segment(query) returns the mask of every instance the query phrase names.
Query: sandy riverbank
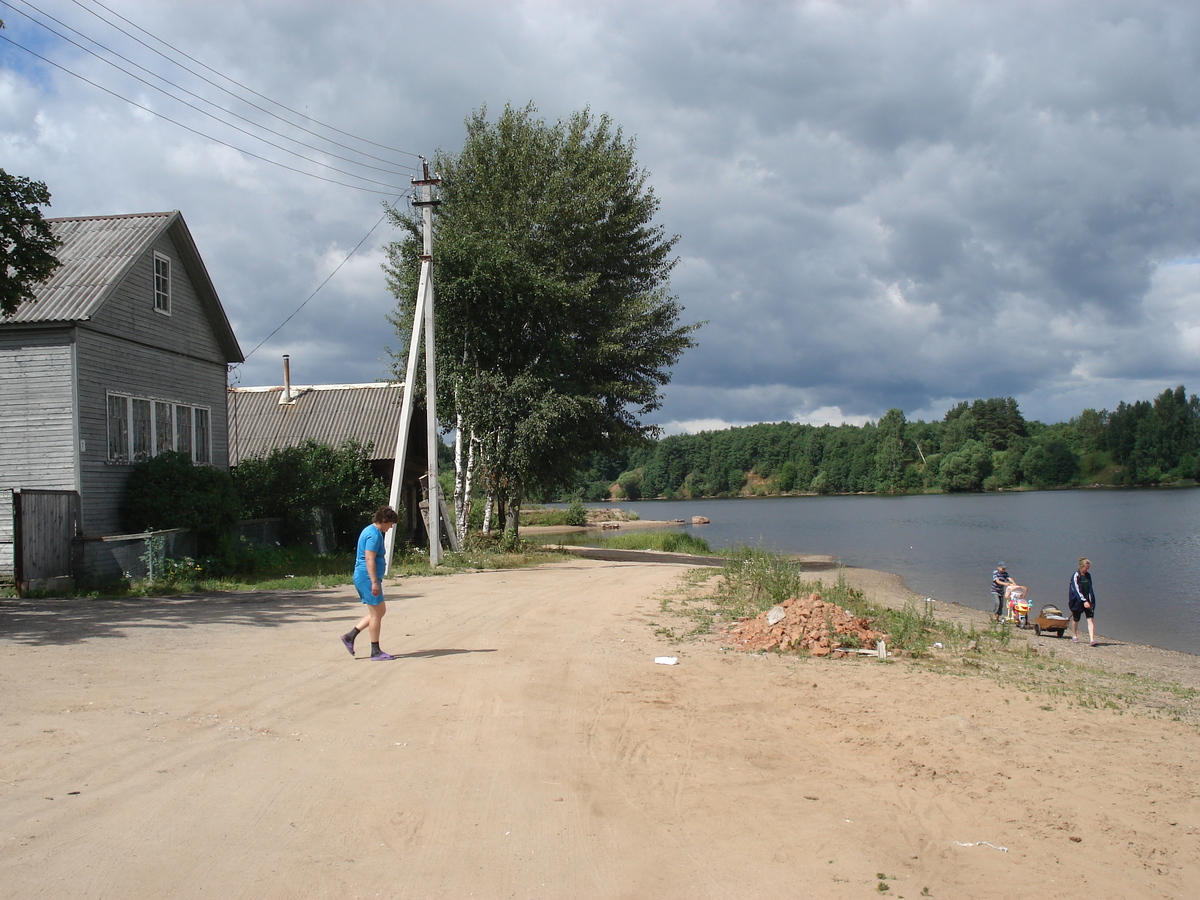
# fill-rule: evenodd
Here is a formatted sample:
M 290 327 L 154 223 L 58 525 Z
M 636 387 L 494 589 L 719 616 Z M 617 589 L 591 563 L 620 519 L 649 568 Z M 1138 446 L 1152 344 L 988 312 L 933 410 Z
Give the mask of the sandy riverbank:
M 11 897 L 409 897 L 668 898 L 928 896 L 987 898 L 1183 897 L 1200 895 L 1200 747 L 1194 726 L 1000 688 L 983 673 L 935 670 L 912 663 L 741 655 L 707 642 L 671 643 L 658 599 L 685 567 L 574 559 L 534 569 L 408 579 L 390 585 L 384 645 L 400 658 L 387 664 L 350 659 L 336 639 L 359 607 L 348 589 L 162 600 L 0 603 L 0 684 L 5 699 L 0 749 L 0 886 Z M 877 602 L 901 603 L 910 595 L 893 575 L 848 569 L 847 576 Z M 1094 662 L 1137 650 L 1113 641 L 1094 650 L 1043 637 Z M 676 667 L 654 664 L 663 654 L 679 657 Z M 949 615 L 986 614 L 951 606 Z

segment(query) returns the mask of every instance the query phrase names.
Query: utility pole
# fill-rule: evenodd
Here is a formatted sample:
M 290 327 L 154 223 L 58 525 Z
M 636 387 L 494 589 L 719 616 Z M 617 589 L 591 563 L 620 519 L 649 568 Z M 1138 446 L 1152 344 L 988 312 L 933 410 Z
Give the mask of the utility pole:
M 389 500 L 391 507 L 398 507 L 413 406 L 413 390 L 422 329 L 424 333 L 426 369 L 427 420 L 429 561 L 432 566 L 441 563 L 440 521 L 440 488 L 438 480 L 435 348 L 434 331 L 434 299 L 432 261 L 432 232 L 433 210 L 441 201 L 433 197 L 433 189 L 442 180 L 431 175 L 428 162 L 422 157 L 422 177 L 412 179 L 413 185 L 419 188 L 419 199 L 413 200 L 413 206 L 421 209 L 423 238 L 419 278 L 403 393 L 402 412 L 397 441 Z M 392 528 L 386 535 L 386 567 L 389 572 L 392 564 L 396 529 Z

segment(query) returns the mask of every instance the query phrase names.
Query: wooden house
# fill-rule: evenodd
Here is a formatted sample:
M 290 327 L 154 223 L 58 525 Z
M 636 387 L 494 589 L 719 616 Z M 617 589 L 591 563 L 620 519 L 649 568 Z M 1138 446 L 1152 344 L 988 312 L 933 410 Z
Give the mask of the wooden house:
M 191 235 L 179 211 L 48 220 L 62 245 L 57 254 L 62 264 L 13 315 L 0 319 L 0 576 L 11 575 L 21 547 L 14 548 L 14 508 L 28 510 L 52 495 L 62 500 L 58 513 L 46 521 L 71 520 L 54 526 L 57 540 L 63 528 L 73 528 L 74 576 L 104 575 L 104 551 L 96 541 L 120 531 L 119 510 L 132 464 L 169 449 L 189 453 L 196 464 L 228 468 L 226 392 L 228 365 L 243 361 L 241 350 Z

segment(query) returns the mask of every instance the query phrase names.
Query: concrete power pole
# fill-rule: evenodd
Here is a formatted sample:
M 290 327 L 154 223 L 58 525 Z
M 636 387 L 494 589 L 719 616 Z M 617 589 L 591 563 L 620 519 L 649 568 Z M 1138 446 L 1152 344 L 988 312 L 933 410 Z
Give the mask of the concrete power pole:
M 439 565 L 441 561 L 440 485 L 438 479 L 435 347 L 434 332 L 434 297 L 432 263 L 432 230 L 433 210 L 441 201 L 433 197 L 433 187 L 442 182 L 430 174 L 428 161 L 422 158 L 422 178 L 412 180 L 413 185 L 419 188 L 420 198 L 413 201 L 413 206 L 421 209 L 423 242 L 419 278 L 403 393 L 402 412 L 396 448 L 389 502 L 394 509 L 398 506 L 413 408 L 413 390 L 422 329 L 424 334 L 426 370 L 428 475 L 427 479 L 428 501 L 429 560 L 431 565 Z M 387 572 L 391 571 L 396 531 L 393 527 L 386 535 Z

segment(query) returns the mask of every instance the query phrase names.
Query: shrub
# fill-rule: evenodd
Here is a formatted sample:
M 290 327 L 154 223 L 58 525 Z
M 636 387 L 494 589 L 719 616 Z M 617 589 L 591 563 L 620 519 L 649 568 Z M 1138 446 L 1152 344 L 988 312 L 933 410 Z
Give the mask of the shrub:
M 244 460 L 232 474 L 249 517 L 281 517 L 285 519 L 285 532 L 289 541 L 302 539 L 311 527 L 313 509 L 326 509 L 333 519 L 336 543 L 348 547 L 376 509 L 387 501 L 389 486 L 372 475 L 367 447 L 355 441 L 347 441 L 337 448 L 309 440 L 297 446 L 273 450 L 266 458 Z
M 186 453 L 168 451 L 135 465 L 130 473 L 121 510 L 122 527 L 129 532 L 186 528 L 194 530 L 202 552 L 213 552 L 241 515 L 241 505 L 233 482 L 228 473 L 210 466 L 194 465 Z
M 572 526 L 583 526 L 587 525 L 587 512 L 581 500 L 575 499 L 571 503 L 567 512 L 566 523 Z

